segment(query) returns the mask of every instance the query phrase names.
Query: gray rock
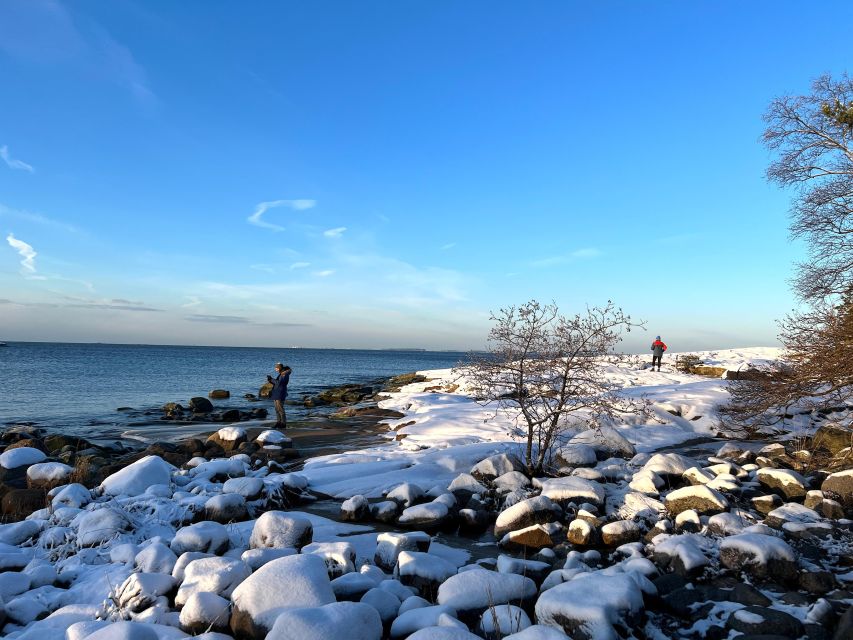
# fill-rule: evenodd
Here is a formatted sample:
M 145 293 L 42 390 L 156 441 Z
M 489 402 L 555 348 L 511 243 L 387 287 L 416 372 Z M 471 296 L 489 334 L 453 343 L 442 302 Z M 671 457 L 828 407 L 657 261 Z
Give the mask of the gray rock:
M 801 622 L 789 614 L 770 608 L 753 605 L 731 613 L 726 624 L 728 628 L 744 633 L 768 635 L 777 635 L 789 638 L 797 638 L 803 634 L 804 630 Z
M 813 439 L 813 449 L 825 449 L 834 454 L 845 448 L 853 446 L 853 427 L 833 423 L 829 423 L 818 428 Z

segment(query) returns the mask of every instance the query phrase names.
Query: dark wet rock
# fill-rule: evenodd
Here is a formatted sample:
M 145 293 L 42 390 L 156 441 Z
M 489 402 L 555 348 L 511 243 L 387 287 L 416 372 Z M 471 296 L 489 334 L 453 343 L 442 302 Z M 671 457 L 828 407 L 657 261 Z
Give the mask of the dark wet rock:
M 696 584 L 691 584 L 684 587 L 676 589 L 667 594 L 663 598 L 664 606 L 672 613 L 680 617 L 687 618 L 693 618 L 695 605 L 703 602 L 724 600 L 725 593 L 718 588 L 706 585 Z
M 674 573 L 666 573 L 658 576 L 652 581 L 656 588 L 659 596 L 662 597 L 676 590 L 684 587 L 687 585 L 687 581 L 684 576 Z
M 737 583 L 730 591 L 726 599 L 730 601 L 745 605 L 771 606 L 772 600 L 753 586 L 747 583 Z
M 48 451 L 52 454 L 63 450 L 67 447 L 71 447 L 73 451 L 81 450 L 92 446 L 85 440 L 78 437 L 74 437 L 62 434 L 54 434 L 44 438 L 44 444 Z
M 236 422 L 240 421 L 241 417 L 240 411 L 237 409 L 229 409 L 222 412 L 221 416 L 222 422 Z
M 459 519 L 460 533 L 464 535 L 476 535 L 481 533 L 487 529 L 489 525 L 489 513 L 483 509 L 472 509 L 466 508 L 459 511 Z
M 4 450 L 7 451 L 19 448 L 32 448 L 40 450 L 44 453 L 48 453 L 47 449 L 41 439 L 33 438 L 25 438 L 9 443 Z
M 744 633 L 781 636 L 788 638 L 797 638 L 803 634 L 804 630 L 801 622 L 789 614 L 770 608 L 753 605 L 731 613 L 726 624 L 731 629 Z
M 192 397 L 189 402 L 189 407 L 192 412 L 197 413 L 209 413 L 213 411 L 213 404 L 207 398 L 201 397 Z
M 835 587 L 835 579 L 832 573 L 827 571 L 805 571 L 800 574 L 799 579 L 799 586 L 804 590 L 810 593 L 818 595 L 822 595 L 832 591 Z
M 795 552 L 788 544 L 781 540 L 772 536 L 757 534 L 742 534 L 725 538 L 720 544 L 720 561 L 725 567 L 735 571 L 742 571 L 756 578 L 762 579 L 767 578 L 774 579 L 784 582 L 795 581 L 798 577 L 798 570 Z
M 847 607 L 846 611 L 839 620 L 833 640 L 849 640 L 853 635 L 853 605 Z
M 422 375 L 413 372 L 399 375 L 391 378 L 383 384 L 383 391 L 398 391 L 405 385 L 428 381 L 426 377 Z
M 210 390 L 208 397 L 211 399 L 226 399 L 230 398 L 230 392 L 227 390 L 220 389 Z

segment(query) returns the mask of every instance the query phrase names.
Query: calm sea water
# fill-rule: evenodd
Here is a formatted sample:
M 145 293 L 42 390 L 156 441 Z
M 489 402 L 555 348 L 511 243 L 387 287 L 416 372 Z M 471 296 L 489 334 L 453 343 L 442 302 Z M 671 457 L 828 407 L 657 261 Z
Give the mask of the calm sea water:
M 451 367 L 465 357 L 463 353 L 453 352 L 246 348 L 13 342 L 0 349 L 0 424 L 29 421 L 48 428 L 91 437 L 117 437 L 140 419 L 115 411 L 120 407 L 143 409 L 159 407 L 170 400 L 186 404 L 191 396 L 206 396 L 211 389 L 228 389 L 231 393 L 231 400 L 214 401 L 214 405 L 243 408 L 256 405 L 242 399 L 243 393 L 256 393 L 277 360 L 293 367 L 288 398 L 297 399 L 333 386 L 350 383 L 362 383 L 411 371 Z M 313 413 L 300 407 L 292 407 L 287 414 L 292 419 L 302 419 Z

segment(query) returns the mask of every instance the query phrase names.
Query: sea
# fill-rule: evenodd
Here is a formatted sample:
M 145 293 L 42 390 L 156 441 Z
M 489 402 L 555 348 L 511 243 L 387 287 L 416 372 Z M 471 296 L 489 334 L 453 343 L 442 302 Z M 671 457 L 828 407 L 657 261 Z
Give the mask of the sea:
M 289 386 L 289 399 L 297 400 L 335 386 L 346 384 L 363 384 L 408 372 L 452 367 L 466 358 L 462 352 L 410 350 L 369 350 L 145 345 L 26 342 L 10 342 L 0 349 L 0 427 L 29 422 L 46 430 L 97 440 L 124 439 L 150 440 L 162 434 L 164 428 L 155 410 L 170 401 L 186 405 L 192 396 L 206 396 L 213 388 L 230 391 L 231 399 L 214 401 L 214 406 L 243 409 L 271 405 L 248 402 L 242 395 L 257 392 L 278 361 L 293 368 Z M 309 409 L 298 405 L 288 407 L 288 420 L 308 420 L 328 414 L 329 408 Z M 199 429 L 195 426 L 170 426 L 169 430 Z

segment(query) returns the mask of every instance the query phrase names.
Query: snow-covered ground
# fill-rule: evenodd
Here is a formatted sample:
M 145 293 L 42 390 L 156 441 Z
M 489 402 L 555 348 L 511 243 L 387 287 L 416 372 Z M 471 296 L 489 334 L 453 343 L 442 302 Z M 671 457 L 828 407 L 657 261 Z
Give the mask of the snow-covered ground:
M 445 486 L 460 473 L 468 471 L 478 460 L 495 453 L 520 451 L 519 417 L 517 412 L 481 405 L 474 400 L 467 380 L 452 369 L 421 371 L 428 381 L 408 385 L 381 402 L 380 407 L 401 412 L 405 417 L 389 422 L 391 445 L 309 459 L 303 472 L 314 490 L 337 497 L 347 497 L 358 494 L 376 498 L 398 483 L 409 482 L 428 487 L 438 485 Z M 627 396 L 651 402 L 652 416 L 645 421 L 629 414 L 613 425 L 640 452 L 647 452 L 700 437 L 714 436 L 719 429 L 718 407 L 728 399 L 727 381 L 721 378 L 708 378 L 676 371 L 675 360 L 681 354 L 665 353 L 661 372 L 641 368 L 651 362 L 651 357 L 636 357 L 618 365 L 605 365 L 607 378 Z M 771 346 L 690 353 L 698 356 L 708 365 L 734 370 L 767 364 L 780 356 L 781 350 Z
M 660 373 L 642 368 L 641 362 L 606 365 L 608 378 L 632 396 L 652 402 L 652 417 L 644 422 L 631 415 L 594 433 L 586 430 L 561 449 L 560 477 L 530 478 L 514 454 L 520 450 L 514 414 L 479 405 L 453 370 L 424 372 L 430 380 L 406 386 L 381 404 L 405 415 L 389 424 L 388 443 L 368 449 L 310 459 L 300 473 L 281 473 L 244 453 L 210 460 L 197 456 L 179 469 L 157 456 L 147 456 L 111 475 L 92 491 L 78 484 L 59 485 L 49 492 L 49 505 L 20 522 L 0 526 L 0 625 L 5 636 L 22 640 L 170 640 L 174 638 L 298 640 L 352 639 L 471 640 L 501 636 L 507 640 L 624 639 L 641 624 L 643 638 L 673 637 L 682 628 L 688 633 L 764 632 L 771 622 L 782 637 L 801 637 L 807 624 L 830 626 L 851 600 L 845 588 L 853 579 L 844 559 L 853 553 L 849 518 L 853 504 L 849 469 L 830 474 L 807 467 L 810 451 L 772 444 L 756 452 L 728 443 L 709 455 L 651 454 L 657 448 L 716 433 L 718 405 L 726 399 L 725 380 L 676 373 L 669 354 Z M 0 454 L 4 474 L 28 468 L 31 482 L 65 482 L 67 469 L 50 465 L 34 448 L 21 446 Z M 708 363 L 738 369 L 776 357 L 776 349 L 743 349 L 700 354 Z M 299 508 L 308 489 L 342 499 L 339 522 Z M 444 530 L 471 536 L 470 548 L 489 548 L 496 556 L 472 562 L 469 551 L 438 542 L 430 533 Z M 240 426 L 225 426 L 214 438 L 237 441 L 247 435 Z M 259 442 L 287 442 L 275 432 L 264 432 Z M 500 546 L 477 537 L 492 526 Z M 376 521 L 396 531 L 378 533 Z

